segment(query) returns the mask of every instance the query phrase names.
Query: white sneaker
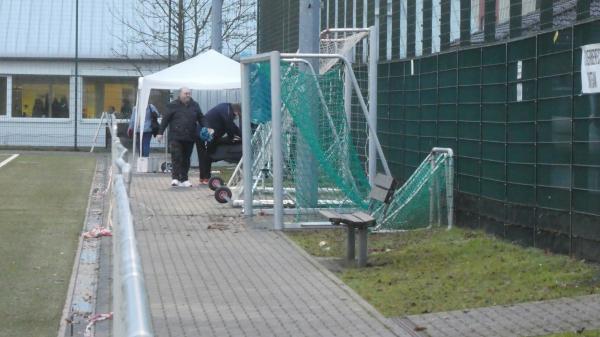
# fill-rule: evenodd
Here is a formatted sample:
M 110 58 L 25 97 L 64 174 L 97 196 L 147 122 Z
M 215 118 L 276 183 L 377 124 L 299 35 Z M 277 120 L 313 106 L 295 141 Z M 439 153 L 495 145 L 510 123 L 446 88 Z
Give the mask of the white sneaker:
M 171 183 L 171 186 L 174 187 L 180 186 L 180 184 L 179 180 L 175 179 L 173 179 Z
M 185 181 L 184 181 L 180 183 L 179 184 L 180 187 L 192 187 L 192 184 L 187 180 Z

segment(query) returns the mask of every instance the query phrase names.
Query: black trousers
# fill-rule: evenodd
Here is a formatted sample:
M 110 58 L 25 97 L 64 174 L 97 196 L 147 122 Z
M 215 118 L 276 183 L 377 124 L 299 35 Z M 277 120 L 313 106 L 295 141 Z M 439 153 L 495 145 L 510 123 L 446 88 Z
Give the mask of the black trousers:
M 208 143 L 200 140 L 196 142 L 196 145 L 199 163 L 200 179 L 210 179 L 211 175 L 212 161 L 208 153 L 214 149 L 212 143 Z
M 172 140 L 169 144 L 171 153 L 172 165 L 172 179 L 176 179 L 182 182 L 188 180 L 188 174 L 190 166 L 190 159 L 194 146 L 194 142 L 188 142 L 184 141 Z

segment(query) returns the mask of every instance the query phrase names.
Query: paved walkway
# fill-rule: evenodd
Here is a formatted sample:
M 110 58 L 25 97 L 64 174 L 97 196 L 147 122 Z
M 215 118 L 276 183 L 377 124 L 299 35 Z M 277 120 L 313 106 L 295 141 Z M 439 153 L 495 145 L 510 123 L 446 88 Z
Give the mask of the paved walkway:
M 415 336 L 414 332 L 402 329 L 382 316 L 316 261 L 287 240 L 283 234 L 269 230 L 259 229 L 257 225 L 246 224 L 239 211 L 216 203 L 207 188 L 174 189 L 167 186 L 169 179 L 163 174 L 136 176 L 133 180 L 131 191 L 131 204 L 134 212 L 138 243 L 147 284 L 156 336 L 400 336 Z
M 406 318 L 392 319 L 398 324 L 410 329 L 422 330 L 422 336 L 441 337 L 460 337 L 483 336 L 511 337 L 516 336 L 539 336 L 566 331 L 591 330 L 600 329 L 600 295 L 585 296 L 519 304 L 511 306 L 498 306 L 468 310 L 463 310 L 412 316 Z
M 246 223 L 237 210 L 216 203 L 209 188 L 174 189 L 168 186 L 169 180 L 165 175 L 137 175 L 132 183 L 131 204 L 134 212 L 138 243 L 143 262 L 146 283 L 148 288 L 156 336 L 427 336 L 431 337 L 510 336 L 536 336 L 565 331 L 600 329 L 600 295 L 594 295 L 540 302 L 429 314 L 386 319 L 316 261 L 294 245 L 281 233 L 263 229 L 271 227 L 271 223 Z

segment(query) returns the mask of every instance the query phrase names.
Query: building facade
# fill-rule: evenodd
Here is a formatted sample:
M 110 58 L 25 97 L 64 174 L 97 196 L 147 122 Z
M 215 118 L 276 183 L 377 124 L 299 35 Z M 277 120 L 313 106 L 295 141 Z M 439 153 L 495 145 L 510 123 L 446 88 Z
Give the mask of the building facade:
M 134 43 L 132 38 L 136 33 L 127 26 L 138 19 L 135 0 L 112 0 L 108 1 L 74 0 L 40 1 L 24 0 L 2 0 L 0 4 L 0 116 L 0 146 L 68 147 L 90 147 L 103 112 L 115 112 L 119 118 L 128 119 L 136 99 L 138 77 L 158 71 L 168 66 L 168 59 L 154 54 Z M 152 102 L 164 106 L 168 99 L 168 93 L 156 92 Z M 96 144 L 104 144 L 104 133 L 101 132 Z

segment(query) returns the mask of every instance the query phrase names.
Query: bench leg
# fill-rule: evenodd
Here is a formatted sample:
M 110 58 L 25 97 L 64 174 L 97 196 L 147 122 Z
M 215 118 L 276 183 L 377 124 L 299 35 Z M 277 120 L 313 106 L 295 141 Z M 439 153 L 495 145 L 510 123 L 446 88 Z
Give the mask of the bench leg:
M 347 226 L 347 248 L 346 253 L 347 251 L 347 255 L 346 257 L 349 262 L 354 262 L 355 258 L 355 230 L 354 226 Z
M 367 235 L 368 231 L 366 226 L 362 226 L 358 228 L 359 242 L 359 250 L 358 263 L 358 267 L 365 267 L 367 263 L 367 255 L 368 251 L 367 242 Z

